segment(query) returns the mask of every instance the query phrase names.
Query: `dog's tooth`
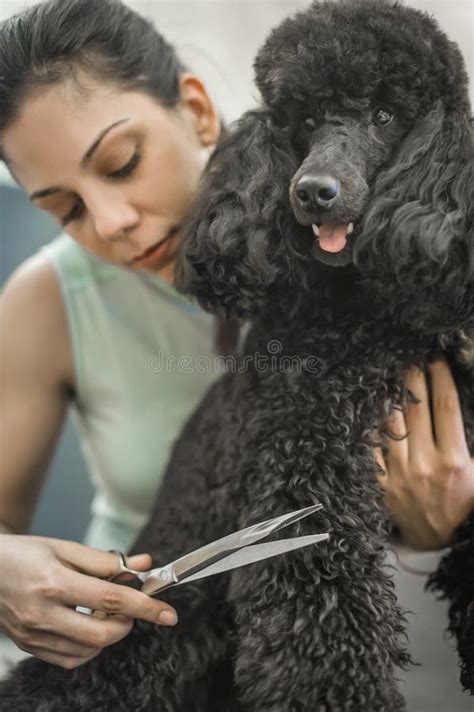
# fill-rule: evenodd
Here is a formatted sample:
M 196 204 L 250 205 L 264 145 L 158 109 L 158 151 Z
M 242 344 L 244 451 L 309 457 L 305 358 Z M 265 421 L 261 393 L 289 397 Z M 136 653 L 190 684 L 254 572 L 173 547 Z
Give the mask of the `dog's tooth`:
M 348 225 L 347 235 L 350 235 L 353 231 L 354 227 L 354 223 L 352 222 Z
M 319 228 L 316 224 L 312 224 L 312 229 L 315 236 L 319 238 Z

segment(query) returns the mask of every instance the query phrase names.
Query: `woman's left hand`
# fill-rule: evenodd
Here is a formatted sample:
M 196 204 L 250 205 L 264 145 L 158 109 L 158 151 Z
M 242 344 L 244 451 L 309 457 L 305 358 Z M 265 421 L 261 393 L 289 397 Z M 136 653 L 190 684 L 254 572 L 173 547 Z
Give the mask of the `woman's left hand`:
M 389 450 L 386 460 L 380 450 L 376 451 L 376 457 L 383 471 L 377 478 L 385 494 L 385 501 L 395 523 L 400 530 L 403 542 L 416 549 L 424 550 L 441 548 L 450 544 L 455 529 L 474 509 L 474 459 L 470 455 L 466 441 L 458 393 L 450 369 L 444 361 L 437 361 L 430 365 L 432 416 L 426 375 L 421 371 L 412 368 L 408 373 L 405 381 L 406 385 L 419 400 L 419 404 L 410 404 L 404 413 L 397 409 L 389 424 L 390 430 L 398 435 L 409 434 L 403 440 L 389 439 Z

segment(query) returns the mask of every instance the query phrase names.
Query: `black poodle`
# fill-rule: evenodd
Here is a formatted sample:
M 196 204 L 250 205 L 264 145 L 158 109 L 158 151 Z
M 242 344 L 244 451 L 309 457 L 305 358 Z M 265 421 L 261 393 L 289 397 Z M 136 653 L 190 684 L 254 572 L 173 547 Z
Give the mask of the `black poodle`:
M 403 613 L 398 606 L 385 554 L 391 524 L 376 477 L 375 445 L 387 446 L 387 416 L 414 398 L 404 385 L 404 375 L 413 364 L 421 368 L 443 352 L 453 370 L 460 394 L 469 446 L 474 447 L 474 256 L 472 191 L 472 146 L 466 73 L 460 53 L 429 16 L 392 1 L 316 2 L 272 31 L 255 61 L 256 79 L 263 101 L 261 109 L 247 113 L 219 145 L 205 174 L 200 198 L 186 234 L 181 282 L 209 310 L 252 321 L 240 361 L 213 386 L 179 438 L 151 518 L 129 553 L 150 551 L 157 566 L 235 529 L 320 501 L 325 509 L 284 532 L 286 536 L 330 530 L 328 542 L 173 589 L 162 596 L 177 608 L 181 621 L 172 630 L 137 621 L 129 636 L 81 667 L 68 671 L 33 658 L 22 662 L 0 686 L 0 709 L 5 712 L 125 711 L 156 712 L 395 712 L 406 707 L 396 683 L 397 669 L 410 664 Z M 450 628 L 458 643 L 464 689 L 474 690 L 474 515 L 459 528 L 451 550 L 428 585 L 450 601 Z

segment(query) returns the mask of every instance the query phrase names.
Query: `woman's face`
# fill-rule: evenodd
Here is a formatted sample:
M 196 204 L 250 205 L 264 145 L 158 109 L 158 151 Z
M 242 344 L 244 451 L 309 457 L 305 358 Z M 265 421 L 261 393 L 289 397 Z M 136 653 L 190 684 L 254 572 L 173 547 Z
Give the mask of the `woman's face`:
M 135 90 L 125 90 L 93 79 L 84 74 L 79 77 L 87 92 L 80 92 L 73 82 L 47 87 L 25 101 L 17 118 L 2 134 L 2 148 L 11 171 L 35 205 L 49 212 L 77 242 L 101 258 L 128 268 L 150 270 L 171 282 L 179 243 L 179 231 L 190 208 L 199 176 L 218 137 L 219 125 L 211 103 L 202 84 L 191 74 L 181 76 L 181 101 L 174 109 L 167 109 L 145 93 Z

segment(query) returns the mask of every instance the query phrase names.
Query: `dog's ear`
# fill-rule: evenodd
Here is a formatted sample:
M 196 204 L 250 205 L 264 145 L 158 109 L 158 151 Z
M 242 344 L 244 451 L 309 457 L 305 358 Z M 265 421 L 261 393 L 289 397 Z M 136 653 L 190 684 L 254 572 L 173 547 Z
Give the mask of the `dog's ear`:
M 377 279 L 389 298 L 390 283 L 396 281 L 399 293 L 403 292 L 407 302 L 419 300 L 421 293 L 426 304 L 430 300 L 467 317 L 474 318 L 473 284 L 474 280 L 473 153 L 471 122 L 466 110 L 446 110 L 440 101 L 425 117 L 418 121 L 400 145 L 390 166 L 379 174 L 373 189 L 373 199 L 363 220 L 361 232 L 354 245 L 354 261 L 361 271 Z
M 270 298 L 272 287 L 284 277 L 288 267 L 288 257 L 282 245 L 282 236 L 290 214 L 288 188 L 295 166 L 292 162 L 285 130 L 273 125 L 268 111 L 249 111 L 237 123 L 234 129 L 224 136 L 211 157 L 202 177 L 196 202 L 184 230 L 182 251 L 177 268 L 176 284 L 182 291 L 195 295 L 205 310 L 239 318 L 253 316 Z

